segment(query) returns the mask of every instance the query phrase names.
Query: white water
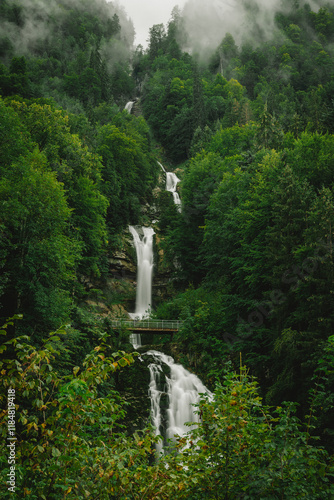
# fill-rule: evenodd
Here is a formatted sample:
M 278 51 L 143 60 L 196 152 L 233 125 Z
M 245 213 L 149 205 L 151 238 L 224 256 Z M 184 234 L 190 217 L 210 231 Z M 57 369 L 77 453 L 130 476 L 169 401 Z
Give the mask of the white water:
M 147 355 L 151 356 L 153 362 L 149 364 L 150 376 L 149 394 L 151 402 L 151 413 L 152 423 L 155 428 L 156 435 L 163 435 L 165 439 L 175 440 L 175 436 L 183 436 L 190 428 L 184 424 L 199 422 L 199 417 L 193 405 L 199 403 L 200 393 L 207 393 L 211 398 L 211 394 L 198 377 L 187 370 L 181 365 L 174 362 L 173 358 L 158 351 L 147 351 Z M 134 313 L 129 314 L 132 319 L 142 319 L 149 315 L 151 307 L 153 256 L 153 241 L 154 229 L 143 227 L 138 230 L 134 226 L 129 226 L 137 253 L 137 276 L 136 305 Z M 181 202 L 176 191 L 176 187 L 179 180 L 175 174 L 166 172 L 166 189 L 173 193 L 175 203 L 180 206 Z M 129 338 L 135 349 L 141 346 L 141 338 L 139 334 L 132 334 Z M 157 456 L 164 452 L 163 441 L 159 440 L 156 446 Z M 167 410 L 161 411 L 161 396 L 167 397 Z M 170 375 L 164 375 L 167 370 Z
M 149 365 L 151 377 L 149 392 L 151 403 L 151 408 L 152 422 L 156 429 L 156 435 L 161 435 L 163 431 L 161 427 L 163 420 L 161 412 L 160 401 L 162 394 L 167 393 L 169 406 L 167 410 L 166 419 L 166 428 L 164 433 L 167 439 L 175 440 L 175 435 L 182 436 L 186 434 L 189 430 L 189 426 L 184 425 L 187 423 L 199 423 L 199 417 L 193 405 L 199 402 L 201 393 L 207 393 L 211 398 L 212 395 L 197 376 L 191 373 L 181 365 L 174 362 L 173 358 L 158 351 L 148 351 L 146 354 L 151 356 L 155 362 Z M 170 377 L 165 376 L 165 384 L 161 385 L 162 368 L 162 364 L 168 365 L 170 372 Z M 161 440 L 157 446 L 157 453 L 160 454 L 163 450 L 163 444 Z
M 125 108 L 126 112 L 127 110 L 130 115 L 132 110 L 132 109 L 135 102 L 136 101 L 129 101 L 125 106 L 124 110 Z
M 154 231 L 152 228 L 142 227 L 141 231 L 132 226 L 129 226 L 129 230 L 133 236 L 133 239 L 136 250 L 137 260 L 137 276 L 136 299 L 135 313 L 129 313 L 129 316 L 133 319 L 141 319 L 149 316 L 151 308 L 152 280 L 153 262 L 153 239 Z M 140 334 L 132 334 L 130 337 L 130 341 L 133 345 L 135 349 L 141 346 L 141 339 Z
M 178 182 L 180 182 L 180 180 L 174 173 L 170 172 L 166 172 L 166 190 L 170 192 L 172 192 L 173 196 L 174 202 L 177 206 L 178 211 L 181 211 L 181 201 L 178 192 L 176 191 Z
M 160 166 L 164 173 L 166 173 L 166 171 L 162 164 L 159 162 L 158 161 L 159 166 Z
M 167 172 L 163 166 L 159 161 L 158 163 L 159 165 L 163 171 L 166 175 L 166 190 L 172 193 L 174 202 L 177 206 L 178 211 L 181 212 L 181 200 L 177 191 L 177 185 L 180 181 L 180 179 L 175 174 L 171 172 Z
M 136 300 L 136 304 L 135 313 L 133 313 L 133 319 L 137 318 L 141 319 L 149 316 L 151 307 L 152 278 L 153 264 L 153 236 L 155 233 L 153 228 L 141 227 L 143 234 L 134 227 L 129 225 L 129 230 L 133 236 L 137 257 L 137 277 Z
M 152 423 L 155 428 L 155 435 L 157 436 L 161 435 L 161 431 L 160 427 L 162 423 L 161 415 L 160 402 L 162 393 L 159 389 L 162 370 L 161 366 L 155 363 L 151 363 L 148 367 L 150 372 L 149 394 L 151 402 L 151 417 Z M 156 444 L 156 450 L 158 457 L 162 451 L 163 453 L 163 443 L 160 439 Z

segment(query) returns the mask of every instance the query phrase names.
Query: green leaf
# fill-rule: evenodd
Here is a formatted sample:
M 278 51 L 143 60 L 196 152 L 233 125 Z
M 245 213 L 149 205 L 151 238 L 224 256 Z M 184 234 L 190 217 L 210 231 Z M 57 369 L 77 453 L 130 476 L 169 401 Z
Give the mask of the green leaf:
M 128 366 L 127 365 L 128 363 L 126 359 L 124 358 L 120 358 L 118 361 L 119 365 L 122 367 Z

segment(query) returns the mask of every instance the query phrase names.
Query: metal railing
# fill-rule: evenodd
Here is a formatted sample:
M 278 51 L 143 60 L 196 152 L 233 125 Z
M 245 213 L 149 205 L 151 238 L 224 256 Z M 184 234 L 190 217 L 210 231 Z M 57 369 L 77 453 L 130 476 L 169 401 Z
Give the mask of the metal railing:
M 137 329 L 139 328 L 151 330 L 157 329 L 158 330 L 179 330 L 182 326 L 183 322 L 178 320 L 115 320 L 111 322 L 112 328 L 120 328 Z

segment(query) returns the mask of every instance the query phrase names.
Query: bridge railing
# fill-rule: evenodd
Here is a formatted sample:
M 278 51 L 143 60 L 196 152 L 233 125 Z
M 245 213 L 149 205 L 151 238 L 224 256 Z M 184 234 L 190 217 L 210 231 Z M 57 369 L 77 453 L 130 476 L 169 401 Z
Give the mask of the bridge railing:
M 132 329 L 141 328 L 151 330 L 157 329 L 158 330 L 169 330 L 167 329 L 175 330 L 179 330 L 182 326 L 183 322 L 178 320 L 115 320 L 111 322 L 112 328 L 127 328 Z

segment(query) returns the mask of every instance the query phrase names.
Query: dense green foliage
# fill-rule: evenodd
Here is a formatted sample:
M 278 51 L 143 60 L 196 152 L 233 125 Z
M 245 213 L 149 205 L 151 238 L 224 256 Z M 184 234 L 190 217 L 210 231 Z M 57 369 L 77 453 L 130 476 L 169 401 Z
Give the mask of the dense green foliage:
M 207 50 L 204 58 L 189 50 L 185 21 L 179 8 L 174 8 L 167 27 L 159 23 L 150 29 L 149 48 L 132 50 L 134 29 L 120 5 L 102 0 L 41 1 L 3 0 L 0 4 L 0 318 L 21 317 L 3 327 L 0 351 L 1 397 L 4 409 L 8 388 L 15 387 L 17 408 L 17 491 L 28 498 L 177 499 L 332 498 L 334 481 L 332 459 L 334 448 L 334 326 L 333 253 L 334 223 L 334 8 L 330 3 L 282 2 L 273 15 L 273 29 L 269 36 L 257 23 L 256 3 L 240 2 L 248 17 L 249 29 L 241 41 L 222 31 L 220 45 Z M 126 332 L 112 330 L 106 314 L 93 314 L 87 304 L 94 294 L 101 302 L 110 260 L 127 225 L 149 222 L 141 207 L 148 204 L 159 207 L 158 244 L 163 269 L 175 274 L 169 285 L 171 300 L 160 303 L 154 315 L 166 319 L 183 319 L 183 328 L 174 337 L 178 360 L 198 373 L 214 391 L 212 399 L 204 399 L 199 403 L 200 423 L 170 446 L 178 449 L 154 462 L 154 432 L 148 427 L 131 436 L 125 404 L 116 390 L 127 365 L 136 365 Z M 155 190 L 160 170 L 157 158 L 170 168 L 178 167 L 182 212 L 177 211 L 169 192 Z M 141 117 L 121 110 L 139 92 Z M 114 303 L 121 304 L 128 289 L 121 279 Z M 6 408 L 1 415 L 0 433 L 6 437 Z M 2 469 L 7 473 L 5 454 L 1 453 Z M 252 377 L 240 366 L 240 355 Z M 10 498 L 5 487 L 0 498 Z
M 253 119 L 262 124 L 261 145 L 275 147 L 279 144 L 282 133 L 290 131 L 296 138 L 302 130 L 333 133 L 333 62 L 334 16 L 332 6 L 322 7 L 317 13 L 312 11 L 308 5 L 301 5 L 297 2 L 287 10 L 285 6 L 275 15 L 275 29 L 271 39 L 261 43 L 259 32 L 256 47 L 250 35 L 239 48 L 231 35 L 227 33 L 207 64 L 180 51 L 182 24 L 182 18 L 174 11 L 166 33 L 159 24 L 151 29 L 148 56 L 137 54 L 137 71 L 142 73 L 145 63 L 150 76 L 143 90 L 143 107 L 149 123 L 172 160 L 179 161 L 193 154 L 197 142 L 202 148 L 202 136 L 206 134 L 206 126 L 213 133 L 218 126 L 228 127 L 235 124 L 242 125 Z M 251 30 L 254 22 L 254 12 L 249 4 Z M 175 44 L 179 49 L 179 53 L 174 52 Z M 174 44 L 170 43 L 173 35 Z
M 0 92 L 4 96 L 18 93 L 25 97 L 52 97 L 61 105 L 75 112 L 96 106 L 100 103 L 124 99 L 133 91 L 134 83 L 129 74 L 129 52 L 134 36 L 134 28 L 121 8 L 105 0 L 97 0 L 92 3 L 88 0 L 72 1 L 53 0 L 42 4 L 36 0 L 29 2 L 21 0 L 2 0 L 0 8 L 0 56 L 4 63 L 0 67 Z
M 158 463 L 152 465 L 155 438 L 150 427 L 127 438 L 121 428 L 126 408 L 114 389 L 114 373 L 135 362 L 132 354 L 111 351 L 108 336 L 104 335 L 91 353 L 87 354 L 82 367 L 75 366 L 71 375 L 62 378 L 56 368 L 61 346 L 61 337 L 67 333 L 60 330 L 49 335 L 38 350 L 28 343 L 29 337 L 23 336 L 3 342 L 1 352 L 15 354 L 15 359 L 4 359 L 0 364 L 2 379 L 1 401 L 5 407 L 7 390 L 15 387 L 15 402 L 18 406 L 16 430 L 16 476 L 23 495 L 31 499 L 86 498 L 93 495 L 97 498 L 137 499 L 170 498 L 184 499 L 249 498 L 331 498 L 334 491 L 333 479 L 334 469 L 327 461 L 327 453 L 310 442 L 311 416 L 305 430 L 294 414 L 293 405 L 278 407 L 274 413 L 262 404 L 256 383 L 249 378 L 244 368 L 240 367 L 240 374 L 226 372 L 223 386 L 218 383 L 213 399 L 203 398 L 197 408 L 202 420 L 187 435 L 169 444 L 179 453 L 165 454 Z M 16 497 L 1 484 L 1 495 L 3 499 Z M 1 454 L 2 471 L 9 474 L 9 468 L 4 454 Z M 7 429 L 2 424 L 0 432 L 5 442 Z M 10 322 L 0 330 L 0 335 L 5 335 Z M 333 368 L 333 354 L 330 359 Z
M 157 167 L 151 156 L 147 127 L 141 118 L 136 118 L 124 112 L 115 115 L 107 126 L 97 122 L 92 130 L 96 135 L 96 147 L 94 151 L 82 142 L 79 135 L 71 133 L 69 122 L 75 119 L 52 103 L 37 99 L 8 98 L 1 101 L 1 172 L 0 195 L 2 206 L 0 251 L 2 271 L 1 281 L 2 315 L 23 313 L 26 322 L 32 327 L 46 332 L 68 322 L 74 304 L 73 295 L 80 298 L 83 291 L 81 285 L 86 275 L 91 278 L 105 276 L 108 247 L 113 249 L 112 236 L 130 222 L 136 222 L 140 214 L 140 204 L 150 198 L 152 188 L 155 184 Z M 112 240 L 108 246 L 108 237 Z
M 207 381 L 213 376 L 222 376 L 222 358 L 236 361 L 241 350 L 246 364 L 258 378 L 266 401 L 271 404 L 280 404 L 282 400 L 298 401 L 298 413 L 303 416 L 313 371 L 327 338 L 333 334 L 333 261 L 332 257 L 334 148 L 332 91 L 334 79 L 333 65 L 334 9 L 328 5 L 313 13 L 308 5 L 294 5 L 275 14 L 276 26 L 271 38 L 254 46 L 247 38 L 239 47 L 230 34 L 226 34 L 207 66 L 183 54 L 179 59 L 170 56 L 167 43 L 163 45 L 151 68 L 150 78 L 144 89 L 143 99 L 148 121 L 152 123 L 169 157 L 176 160 L 184 160 L 181 186 L 182 212 L 161 220 L 165 252 L 171 262 L 176 262 L 175 275 L 182 293 L 171 302 L 160 306 L 156 315 L 166 318 L 180 317 L 186 321 L 177 339 L 183 345 L 184 361 L 200 371 Z M 187 126 L 177 133 L 177 146 L 168 142 L 167 123 L 170 128 L 188 113 Z M 322 427 L 324 442 L 333 449 L 333 426 Z M 333 388 L 333 380 L 330 376 L 329 393 Z M 194 119 L 201 115 L 201 123 Z
M 122 351 L 112 352 L 108 335 L 104 335 L 91 353 L 87 354 L 81 369 L 77 366 L 73 368 L 73 373 L 64 377 L 54 367 L 62 351 L 62 338 L 67 332 L 59 330 L 50 334 L 38 350 L 28 343 L 30 337 L 22 336 L 6 342 L 1 347 L 1 352 L 12 355 L 14 359 L 5 359 L 0 365 L 3 377 L 2 394 L 10 387 L 15 387 L 15 403 L 19 405 L 16 433 L 18 440 L 16 444 L 16 475 L 20 490 L 17 498 L 23 495 L 33 499 L 84 498 L 91 495 L 99 498 L 118 497 L 118 493 L 129 487 L 128 467 L 139 467 L 152 452 L 152 443 L 147 431 L 142 437 L 138 434 L 131 439 L 126 439 L 122 431 L 125 409 L 124 403 L 114 389 L 113 373 L 134 362 L 133 356 Z M 2 481 L 1 498 L 15 498 L 16 494 L 9 492 Z M 2 453 L 2 465 L 9 471 L 6 456 Z M 6 426 L 1 426 L 1 433 L 5 442 L 7 431 Z M 2 401 L 6 407 L 6 397 L 1 395 Z M 0 334 L 6 334 L 5 328 Z
M 144 120 L 119 111 L 135 86 L 128 68 L 133 29 L 123 10 L 103 0 L 96 2 L 50 2 L 41 12 L 39 2 L 17 2 L 6 0 L 1 5 L 2 62 L 0 68 L 0 168 L 1 230 L 0 253 L 1 263 L 0 294 L 1 300 L 0 317 L 22 312 L 24 328 L 45 333 L 66 323 L 76 316 L 76 307 L 85 294 L 83 284 L 87 279 L 106 278 L 108 249 L 112 251 L 117 243 L 115 237 L 128 223 L 138 223 L 141 204 L 150 200 L 152 190 L 156 183 L 157 168 L 151 153 L 150 132 Z M 36 32 L 31 34 L 30 23 L 36 24 Z

